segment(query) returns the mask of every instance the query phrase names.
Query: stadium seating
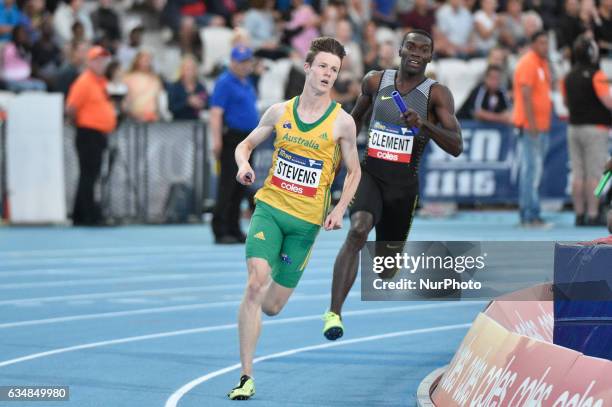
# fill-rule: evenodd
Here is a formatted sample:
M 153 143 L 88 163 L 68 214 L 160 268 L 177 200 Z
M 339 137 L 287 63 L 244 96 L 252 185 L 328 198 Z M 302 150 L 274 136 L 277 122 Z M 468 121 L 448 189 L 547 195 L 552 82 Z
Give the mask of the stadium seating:
M 232 39 L 233 33 L 231 29 L 223 27 L 206 27 L 200 30 L 200 34 L 203 45 L 203 67 L 202 69 L 205 75 L 210 75 L 219 63 L 224 63 L 229 60 L 232 46 Z

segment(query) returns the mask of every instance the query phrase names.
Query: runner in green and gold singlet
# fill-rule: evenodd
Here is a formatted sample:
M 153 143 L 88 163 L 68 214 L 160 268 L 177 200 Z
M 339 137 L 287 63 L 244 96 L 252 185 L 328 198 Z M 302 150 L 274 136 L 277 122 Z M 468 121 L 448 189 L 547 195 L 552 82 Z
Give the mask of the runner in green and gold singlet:
M 313 41 L 304 65 L 306 80 L 302 94 L 294 99 L 271 106 L 264 114 L 257 128 L 237 147 L 235 155 L 239 170 L 236 178 L 241 184 L 249 185 L 253 183 L 255 175 L 248 161 L 253 149 L 275 131 L 276 135 L 272 166 L 263 186 L 255 196 L 257 205 L 251 221 L 246 243 L 248 281 L 239 313 L 239 331 L 242 371 L 239 384 L 227 394 L 230 399 L 247 399 L 254 395 L 255 389 L 252 373 L 253 356 L 261 327 L 261 311 L 271 316 L 279 313 L 293 292 L 307 264 L 311 250 L 321 225 L 327 230 L 340 229 L 344 214 L 355 192 L 361 175 L 357 153 L 355 124 L 352 118 L 331 100 L 330 93 L 339 71 L 345 52 L 343 46 L 333 38 L 320 38 Z M 348 170 L 340 200 L 329 215 L 330 189 L 341 158 Z
M 275 127 L 276 135 L 272 167 L 263 187 L 257 193 L 255 198 L 291 215 L 310 223 L 321 225 L 330 202 L 330 189 L 340 158 L 339 146 L 334 139 L 334 124 L 341 106 L 332 100 L 322 117 L 314 123 L 308 124 L 300 120 L 297 111 L 299 104 L 299 96 L 286 103 L 283 113 Z
M 280 118 L 274 127 L 276 132 L 275 147 L 271 168 L 263 186 L 255 196 L 258 206 L 252 218 L 246 245 L 247 258 L 265 258 L 272 269 L 272 280 L 285 287 L 292 288 L 296 286 L 307 263 L 311 249 L 328 209 L 330 201 L 330 190 L 340 158 L 340 149 L 334 138 L 334 124 L 341 109 L 340 105 L 332 100 L 323 115 L 316 122 L 309 124 L 303 122 L 298 116 L 299 96 L 284 104 Z

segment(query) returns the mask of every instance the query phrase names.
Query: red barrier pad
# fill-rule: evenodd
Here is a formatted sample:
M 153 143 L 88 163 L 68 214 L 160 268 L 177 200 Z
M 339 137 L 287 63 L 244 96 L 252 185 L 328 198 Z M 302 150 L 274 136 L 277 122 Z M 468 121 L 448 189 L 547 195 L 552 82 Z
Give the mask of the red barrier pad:
M 485 311 L 485 314 L 489 316 L 511 332 L 550 343 L 553 343 L 554 314 L 552 301 L 493 301 Z
M 555 386 L 551 396 L 555 407 L 602 407 L 609 404 L 612 400 L 612 363 L 604 359 L 590 357 L 588 356 L 580 356 L 567 374 L 564 381 L 559 386 Z
M 547 405 L 556 386 L 563 382 L 569 369 L 581 355 L 577 352 L 513 333 L 485 314 L 480 314 L 465 338 L 447 370 L 432 393 L 432 401 L 438 406 L 464 405 L 483 406 L 492 406 Z

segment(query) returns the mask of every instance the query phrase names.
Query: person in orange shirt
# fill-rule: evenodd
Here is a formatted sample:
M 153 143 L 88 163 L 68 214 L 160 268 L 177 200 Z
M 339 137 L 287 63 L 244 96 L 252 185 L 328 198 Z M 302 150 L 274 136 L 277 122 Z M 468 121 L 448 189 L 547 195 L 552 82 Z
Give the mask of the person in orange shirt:
M 539 188 L 542 176 L 544 159 L 548 150 L 552 108 L 551 91 L 551 77 L 548 62 L 548 37 L 546 31 L 538 31 L 531 37 L 531 49 L 519 59 L 514 73 L 513 92 L 515 99 L 515 106 L 512 120 L 520 139 L 522 150 L 520 157 L 519 184 L 519 202 L 521 227 L 543 227 L 550 226 L 540 217 L 540 207 Z
M 104 75 L 106 67 L 110 61 L 110 53 L 100 46 L 95 46 L 87 51 L 87 68 L 76 80 L 70 88 L 66 103 L 66 115 L 76 124 L 76 148 L 79 161 L 80 173 L 72 217 L 74 225 L 85 225 L 90 226 L 102 224 L 102 212 L 94 196 L 94 187 L 100 176 L 101 170 L 103 153 L 107 146 L 107 136 L 115 129 L 117 122 L 116 114 L 114 106 L 106 91 L 107 80 Z
M 572 54 L 573 67 L 562 83 L 561 89 L 569 111 L 568 144 L 572 174 L 572 194 L 574 209 L 576 215 L 575 226 L 596 226 L 605 224 L 599 213 L 599 198 L 593 194 L 608 159 L 608 134 L 612 124 L 612 94 L 608 79 L 599 66 L 599 48 L 595 40 L 588 35 L 584 34 L 577 38 L 573 45 Z

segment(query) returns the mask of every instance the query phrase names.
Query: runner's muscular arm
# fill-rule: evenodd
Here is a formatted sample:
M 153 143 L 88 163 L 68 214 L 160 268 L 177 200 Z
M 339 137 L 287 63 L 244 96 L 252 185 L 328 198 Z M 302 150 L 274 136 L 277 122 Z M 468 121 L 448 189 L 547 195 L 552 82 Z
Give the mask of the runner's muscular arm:
M 342 220 L 345 212 L 357 189 L 361 176 L 361 172 L 356 143 L 356 126 L 353 118 L 342 110 L 340 110 L 337 120 L 337 131 L 334 131 L 335 141 L 339 144 L 343 162 L 346 167 L 347 171 L 340 200 L 332 211 L 325 220 L 324 227 L 326 230 L 339 229 L 342 227 Z
M 431 89 L 431 96 L 430 103 L 432 104 L 434 117 L 438 123 L 434 124 L 431 120 L 421 118 L 413 109 L 409 109 L 404 115 L 404 118 L 409 127 L 418 127 L 421 131 L 425 130 L 438 146 L 448 153 L 456 157 L 462 153 L 463 149 L 463 144 L 460 125 L 455 115 L 454 102 L 452 95 L 449 89 L 442 85 L 436 84 Z
M 342 111 L 338 120 L 341 120 L 340 127 L 341 131 L 337 138 L 340 148 L 343 162 L 347 170 L 347 174 L 344 183 L 342 194 L 336 207 L 342 207 L 344 213 L 355 193 L 361 177 L 361 171 L 356 143 L 356 126 L 351 116 Z
M 366 117 L 368 112 L 373 105 L 374 98 L 383 73 L 382 71 L 371 71 L 367 73 L 362 82 L 362 87 L 361 92 L 351 113 L 352 116 L 356 125 L 356 134 L 360 133 L 363 122 Z
M 255 180 L 255 175 L 249 163 L 249 159 L 254 149 L 261 143 L 269 137 L 273 130 L 276 123 L 283 113 L 285 102 L 275 104 L 268 108 L 260 120 L 258 126 L 235 148 L 235 158 L 238 168 L 238 172 L 236 178 L 238 182 L 244 185 L 251 185 Z

